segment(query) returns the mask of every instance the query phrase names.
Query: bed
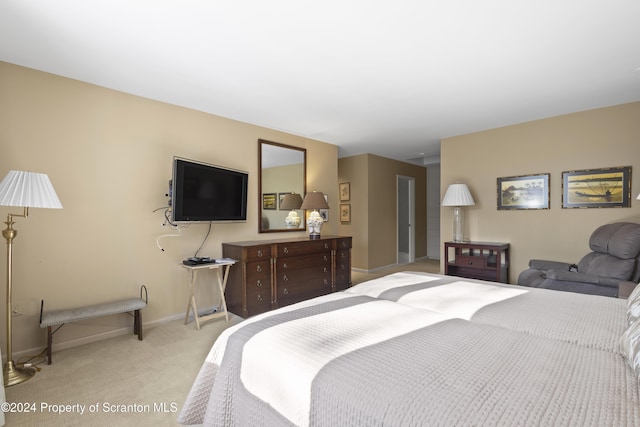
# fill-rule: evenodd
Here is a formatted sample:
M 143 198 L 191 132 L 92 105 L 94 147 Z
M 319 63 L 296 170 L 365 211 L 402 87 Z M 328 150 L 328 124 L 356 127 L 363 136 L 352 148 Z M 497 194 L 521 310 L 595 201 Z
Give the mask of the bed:
M 640 426 L 640 401 L 637 376 L 630 361 L 634 356 L 621 351 L 616 344 L 628 331 L 627 301 L 595 296 L 585 299 L 573 294 L 434 275 L 405 272 L 357 285 L 346 291 L 331 294 L 252 317 L 222 332 L 202 366 L 178 418 L 180 423 L 228 426 L 324 426 L 523 425 Z
M 618 351 L 620 337 L 627 327 L 626 314 L 627 303 L 625 299 L 603 298 L 597 296 L 567 292 L 550 292 L 545 289 L 533 288 L 455 277 L 416 272 L 401 272 L 366 282 L 350 288 L 346 292 L 357 295 L 366 295 L 397 302 L 419 308 L 427 309 L 480 323 L 498 326 L 522 332 L 613 352 Z

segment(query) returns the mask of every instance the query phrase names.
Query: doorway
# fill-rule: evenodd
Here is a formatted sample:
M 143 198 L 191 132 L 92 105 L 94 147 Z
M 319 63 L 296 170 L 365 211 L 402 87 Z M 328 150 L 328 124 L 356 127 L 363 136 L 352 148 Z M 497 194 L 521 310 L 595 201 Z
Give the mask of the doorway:
M 397 265 L 415 262 L 415 233 L 413 225 L 415 221 L 415 178 L 406 176 L 397 175 Z

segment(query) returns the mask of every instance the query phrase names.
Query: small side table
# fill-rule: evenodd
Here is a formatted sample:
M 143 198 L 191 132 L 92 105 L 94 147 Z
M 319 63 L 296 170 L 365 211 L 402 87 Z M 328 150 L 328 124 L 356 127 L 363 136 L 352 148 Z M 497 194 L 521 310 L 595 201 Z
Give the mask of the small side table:
M 225 297 L 225 290 L 230 268 L 236 261 L 223 261 L 209 264 L 189 265 L 179 264 L 189 272 L 189 288 L 190 289 L 187 307 L 185 317 L 185 324 L 189 324 L 189 316 L 191 309 L 193 312 L 197 330 L 200 330 L 200 323 L 217 318 L 224 317 L 228 323 L 229 319 Z M 195 297 L 197 285 L 197 273 L 201 270 L 215 271 L 215 279 L 220 295 L 220 311 L 209 315 L 199 316 Z
M 461 277 L 507 283 L 508 281 L 508 273 L 510 261 L 509 250 L 510 252 L 510 243 L 475 242 L 445 242 L 444 252 L 445 258 L 445 274 Z

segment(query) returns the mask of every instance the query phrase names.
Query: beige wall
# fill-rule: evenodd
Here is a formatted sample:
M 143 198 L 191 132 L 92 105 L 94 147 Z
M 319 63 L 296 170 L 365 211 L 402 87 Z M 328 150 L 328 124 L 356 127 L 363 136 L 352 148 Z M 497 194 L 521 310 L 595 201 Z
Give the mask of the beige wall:
M 397 263 L 397 212 L 396 199 L 398 175 L 415 178 L 416 217 L 415 232 L 415 257 L 420 258 L 426 256 L 426 168 L 420 166 L 385 158 L 370 154 L 339 159 L 339 182 L 350 182 L 351 200 L 343 203 L 351 203 L 351 223 L 342 223 L 339 228 L 340 235 L 353 235 L 352 268 L 369 271 Z
M 194 224 L 182 230 L 182 236 L 162 238 L 163 253 L 155 244 L 159 236 L 176 232 L 163 226 L 162 212 L 154 209 L 165 206 L 173 155 L 249 171 L 248 222 L 232 224 L 214 224 L 201 255 L 221 256 L 221 242 L 253 239 L 304 236 L 305 232 L 258 234 L 258 138 L 307 148 L 307 187 L 327 193 L 330 200 L 337 200 L 337 147 L 332 145 L 122 93 L 64 78 L 0 62 L 0 180 L 10 170 L 29 170 L 48 174 L 64 207 L 60 210 L 32 209 L 28 219 L 17 218 L 15 228 L 19 231 L 14 246 L 14 301 L 24 314 L 14 317 L 14 353 L 46 347 L 44 332 L 37 326 L 40 300 L 50 309 L 75 307 L 138 295 L 140 284 L 148 286 L 150 304 L 143 312 L 144 323 L 161 321 L 184 313 L 187 297 L 186 273 L 178 264 L 197 250 L 207 231 L 207 224 Z M 120 315 L 67 325 L 56 334 L 56 349 L 88 340 L 98 334 L 108 335 L 131 323 L 127 317 Z M 338 211 L 333 209 L 322 233 L 338 233 Z M 202 307 L 217 304 L 216 293 L 201 285 Z M 0 206 L 2 218 L 17 210 Z M 198 279 L 206 286 L 211 278 L 201 273 Z M 5 278 L 5 261 L 0 263 L 0 276 Z M 0 315 L 5 320 L 4 303 Z
M 635 200 L 640 191 L 640 102 L 566 115 L 446 139 L 442 141 L 441 196 L 450 184 L 457 182 L 467 183 L 476 202 L 475 206 L 466 208 L 466 236 L 474 241 L 510 242 L 512 250 L 510 282 L 515 283 L 520 272 L 526 268 L 530 258 L 538 258 L 576 262 L 589 251 L 588 240 L 591 233 L 599 225 L 619 221 L 640 222 L 640 201 Z M 580 209 L 562 209 L 562 172 L 566 171 L 612 167 L 632 165 L 632 208 Z M 550 172 L 550 210 L 497 210 L 497 178 Z M 441 207 L 441 240 L 450 240 L 452 233 L 452 208 Z

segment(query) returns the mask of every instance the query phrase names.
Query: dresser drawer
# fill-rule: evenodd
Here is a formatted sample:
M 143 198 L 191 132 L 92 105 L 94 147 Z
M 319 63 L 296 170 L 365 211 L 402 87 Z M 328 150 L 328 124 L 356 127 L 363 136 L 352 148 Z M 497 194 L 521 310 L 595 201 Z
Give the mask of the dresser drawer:
M 270 286 L 266 286 L 247 286 L 246 302 L 248 315 L 253 315 L 265 312 L 271 310 L 271 291 Z
M 271 257 L 271 245 L 264 245 L 262 246 L 254 246 L 246 248 L 246 261 L 264 259 L 269 260 Z
M 487 258 L 483 256 L 456 255 L 454 262 L 454 265 L 462 267 L 479 268 L 487 268 Z
M 314 271 L 319 271 L 314 267 L 323 267 L 329 272 L 331 268 L 331 254 L 329 251 L 324 253 L 319 253 L 315 254 L 292 257 L 281 258 L 276 260 L 276 270 L 278 273 L 295 271 L 297 270 L 315 268 Z
M 278 258 L 302 255 L 321 252 L 329 252 L 332 248 L 332 244 L 330 240 L 320 240 L 316 241 L 310 240 L 305 241 L 283 243 L 277 245 L 276 256 Z
M 348 249 L 346 250 L 340 250 L 336 251 L 336 267 L 335 265 L 336 270 L 335 285 L 336 290 L 344 290 L 348 288 L 351 284 L 351 271 L 350 250 Z
M 247 281 L 263 280 L 263 281 L 267 280 L 270 281 L 271 260 L 265 260 L 261 261 L 254 261 L 246 263 L 246 273 Z
M 331 292 L 331 278 L 330 274 L 308 274 L 304 273 L 294 280 L 285 274 L 283 279 L 278 282 L 277 297 L 278 306 L 280 307 L 329 293 Z
M 336 250 L 341 250 L 350 249 L 352 246 L 352 239 L 350 238 L 340 238 L 335 240 L 337 240 L 337 245 Z

